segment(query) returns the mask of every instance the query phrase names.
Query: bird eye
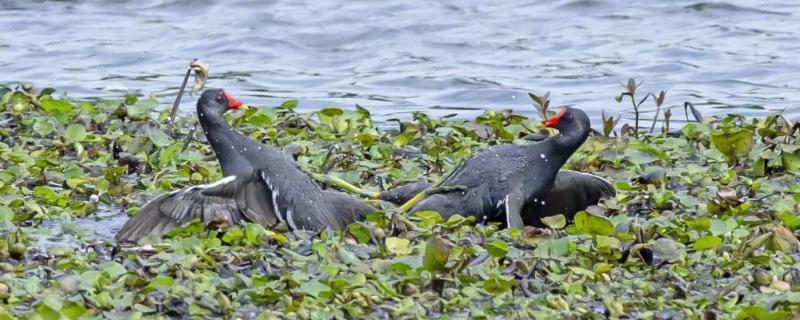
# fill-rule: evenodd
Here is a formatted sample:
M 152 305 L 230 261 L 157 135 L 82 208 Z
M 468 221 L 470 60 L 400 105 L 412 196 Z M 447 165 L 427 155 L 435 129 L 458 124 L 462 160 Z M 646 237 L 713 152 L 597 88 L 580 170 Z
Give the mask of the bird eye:
M 220 102 L 224 102 L 224 95 L 221 93 L 217 95 L 216 100 L 216 101 L 222 103 Z

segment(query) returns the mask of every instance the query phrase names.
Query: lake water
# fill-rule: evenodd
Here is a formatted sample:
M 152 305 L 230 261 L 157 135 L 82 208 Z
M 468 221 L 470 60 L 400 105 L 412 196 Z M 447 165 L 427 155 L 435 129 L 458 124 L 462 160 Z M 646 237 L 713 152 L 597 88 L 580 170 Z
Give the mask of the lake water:
M 668 90 L 667 105 L 677 106 L 691 100 L 706 115 L 734 112 L 753 116 L 784 109 L 793 119 L 800 115 L 800 0 L 763 1 L 745 0 L 719 2 L 570 0 L 550 1 L 375 1 L 281 0 L 268 2 L 207 0 L 159 1 L 0 1 L 0 83 L 26 81 L 55 87 L 73 97 L 119 97 L 126 93 L 155 94 L 168 104 L 173 98 L 189 60 L 199 57 L 212 65 L 209 86 L 224 87 L 250 104 L 273 105 L 288 98 L 299 98 L 301 109 L 312 110 L 331 103 L 346 107 L 361 104 L 381 119 L 409 116 L 412 111 L 424 110 L 439 115 L 457 113 L 464 118 L 473 117 L 485 109 L 508 108 L 534 115 L 527 92 L 551 92 L 554 105 L 572 105 L 587 110 L 597 122 L 602 110 L 630 117 L 629 103 L 617 104 L 612 98 L 622 90 L 620 83 L 632 77 L 644 80 L 644 91 Z M 194 98 L 185 98 L 182 110 L 193 111 Z M 672 118 L 684 119 L 682 110 Z

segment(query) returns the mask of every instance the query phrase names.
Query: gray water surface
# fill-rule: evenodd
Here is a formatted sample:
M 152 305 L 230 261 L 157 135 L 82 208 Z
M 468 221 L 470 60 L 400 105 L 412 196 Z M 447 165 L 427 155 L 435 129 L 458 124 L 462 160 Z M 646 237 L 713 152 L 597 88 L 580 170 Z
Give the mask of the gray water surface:
M 699 0 L 647 1 L 575 0 L 513 1 L 331 1 L 327 0 L 229 1 L 218 0 L 188 1 L 0 1 L 0 83 L 24 81 L 51 86 L 74 97 L 119 97 L 126 93 L 157 94 L 166 104 L 173 98 L 187 63 L 196 56 L 211 64 L 211 86 L 224 87 L 250 104 L 274 105 L 288 98 L 299 98 L 301 110 L 311 110 L 333 103 L 347 108 L 359 103 L 381 119 L 406 116 L 421 109 L 439 116 L 456 112 L 463 118 L 473 117 L 485 109 L 506 108 L 533 115 L 527 92 L 551 92 L 555 105 L 570 104 L 587 110 L 596 122 L 602 111 L 631 117 L 629 103 L 617 104 L 612 98 L 622 90 L 619 84 L 631 77 L 645 80 L 644 91 L 668 90 L 668 105 L 682 105 L 685 100 L 695 103 L 705 115 L 733 112 L 752 116 L 785 109 L 793 118 L 799 115 L 800 89 L 800 0 L 703 2 Z M 182 107 L 185 112 L 193 110 L 194 99 L 186 98 Z M 681 110 L 673 118 L 684 118 Z

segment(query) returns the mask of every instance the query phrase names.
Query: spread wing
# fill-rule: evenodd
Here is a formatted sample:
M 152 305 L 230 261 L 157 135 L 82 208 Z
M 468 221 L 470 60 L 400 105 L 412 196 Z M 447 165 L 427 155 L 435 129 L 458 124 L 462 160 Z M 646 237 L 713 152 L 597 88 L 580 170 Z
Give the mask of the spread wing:
M 226 224 L 233 225 L 247 221 L 261 224 L 266 227 L 274 225 L 284 217 L 276 214 L 277 205 L 269 184 L 263 177 L 259 169 L 248 175 L 238 175 L 226 177 L 212 184 L 188 187 L 162 195 L 149 202 L 123 226 L 116 236 L 117 242 L 135 242 L 147 235 L 162 235 L 172 229 L 188 223 L 197 218 L 201 219 L 205 224 Z
M 596 205 L 601 198 L 607 198 L 615 196 L 615 191 L 610 182 L 601 177 L 595 175 L 569 170 L 560 170 L 557 175 L 553 187 L 548 193 L 544 200 L 544 206 L 540 203 L 526 206 L 523 211 L 523 217 L 528 225 L 542 226 L 539 218 L 558 214 L 562 214 L 570 221 L 578 211 L 584 210 L 591 205 Z

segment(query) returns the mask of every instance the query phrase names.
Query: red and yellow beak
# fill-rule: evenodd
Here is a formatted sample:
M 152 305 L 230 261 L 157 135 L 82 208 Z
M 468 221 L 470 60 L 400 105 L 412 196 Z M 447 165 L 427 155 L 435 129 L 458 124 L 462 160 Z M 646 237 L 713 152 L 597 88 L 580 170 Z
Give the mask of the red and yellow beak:
M 556 127 L 563 116 L 566 114 L 567 108 L 563 108 L 555 115 L 549 118 L 544 121 L 543 122 L 544 125 L 551 128 L 556 128 Z
M 223 90 L 224 95 L 227 101 L 228 101 L 228 105 L 230 109 L 239 110 L 245 110 L 249 108 L 249 106 L 243 103 L 239 100 L 230 95 L 226 90 Z

